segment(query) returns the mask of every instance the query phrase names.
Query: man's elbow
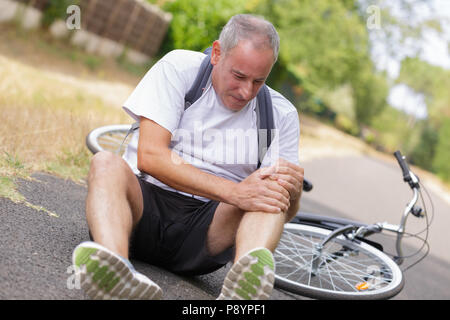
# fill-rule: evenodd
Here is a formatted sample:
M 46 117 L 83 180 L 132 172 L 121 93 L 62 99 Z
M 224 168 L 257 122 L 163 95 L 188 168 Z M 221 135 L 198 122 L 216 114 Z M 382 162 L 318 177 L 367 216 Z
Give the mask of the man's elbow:
M 158 167 L 158 162 L 159 162 L 161 158 L 161 154 L 162 153 L 157 150 L 150 149 L 148 148 L 146 149 L 138 148 L 137 157 L 137 167 L 139 171 L 152 175 L 157 167 Z
M 138 152 L 137 159 L 137 169 L 142 172 L 148 173 L 148 174 L 150 173 L 148 169 L 145 161 L 143 160 L 146 158 L 141 156 Z

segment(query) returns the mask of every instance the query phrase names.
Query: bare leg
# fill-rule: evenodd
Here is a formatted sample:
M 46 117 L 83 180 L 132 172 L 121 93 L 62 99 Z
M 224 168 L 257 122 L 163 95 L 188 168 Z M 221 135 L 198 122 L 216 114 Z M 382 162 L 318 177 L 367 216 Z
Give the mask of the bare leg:
M 128 251 L 129 239 L 132 229 L 142 217 L 143 205 L 143 199 L 139 183 L 136 177 L 125 161 L 120 156 L 107 152 L 99 152 L 94 156 L 92 160 L 88 178 L 88 193 L 86 201 L 86 218 L 94 241 L 102 245 L 125 258 L 128 258 Z
M 241 257 L 251 250 L 258 247 L 263 247 L 268 249 L 272 252 L 274 252 L 281 237 L 285 220 L 285 213 L 277 214 L 270 214 L 258 212 L 247 212 L 243 217 L 238 227 L 236 238 L 236 249 L 235 262 Z
M 72 258 L 73 264 L 77 266 L 77 273 L 82 287 L 89 296 L 94 299 L 160 299 L 162 294 L 161 288 L 148 278 L 135 270 L 129 261 L 123 259 L 128 259 L 129 238 L 133 228 L 142 217 L 143 200 L 139 182 L 128 165 L 121 157 L 109 152 L 100 152 L 92 158 L 88 179 L 88 195 L 86 201 L 86 217 L 93 239 L 96 243 L 86 241 L 78 245 L 74 250 Z
M 221 203 L 217 209 L 208 233 L 208 248 L 211 255 L 216 255 L 232 245 L 236 245 L 236 252 L 235 261 L 252 249 L 259 247 L 263 247 L 267 248 L 273 252 L 277 246 L 283 230 L 283 226 L 286 221 L 286 216 L 284 213 L 274 214 L 255 212 L 245 212 L 229 204 Z
M 220 253 L 235 244 L 235 239 L 238 227 L 243 216 L 244 212 L 238 208 L 225 203 L 220 203 L 216 210 L 215 214 L 208 231 L 207 240 L 207 247 L 210 254 L 214 256 Z

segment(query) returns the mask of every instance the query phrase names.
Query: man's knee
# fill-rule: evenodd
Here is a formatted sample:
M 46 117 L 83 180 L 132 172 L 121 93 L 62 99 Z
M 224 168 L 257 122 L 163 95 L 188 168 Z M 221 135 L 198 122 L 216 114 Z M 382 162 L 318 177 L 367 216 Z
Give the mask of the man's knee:
M 89 180 L 95 179 L 99 176 L 104 175 L 111 175 L 118 172 L 121 166 L 123 166 L 122 161 L 124 160 L 120 156 L 108 151 L 101 151 L 96 153 L 91 160 L 89 174 Z
M 132 170 L 126 162 L 120 156 L 108 151 L 100 151 L 94 155 L 91 161 L 88 179 L 88 199 L 92 189 L 92 199 L 99 195 L 93 190 L 107 190 L 108 198 L 101 201 L 113 201 L 119 199 L 125 199 L 128 203 L 133 215 L 133 219 L 134 223 L 139 220 L 142 214 L 143 206 L 143 199 L 139 182 Z

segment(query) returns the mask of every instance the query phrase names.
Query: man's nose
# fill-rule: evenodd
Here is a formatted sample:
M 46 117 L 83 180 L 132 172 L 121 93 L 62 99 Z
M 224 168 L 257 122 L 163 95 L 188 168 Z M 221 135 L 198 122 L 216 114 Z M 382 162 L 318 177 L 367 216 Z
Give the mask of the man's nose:
M 247 81 L 243 83 L 240 90 L 242 99 L 249 100 L 252 98 L 253 90 L 253 84 L 251 81 Z

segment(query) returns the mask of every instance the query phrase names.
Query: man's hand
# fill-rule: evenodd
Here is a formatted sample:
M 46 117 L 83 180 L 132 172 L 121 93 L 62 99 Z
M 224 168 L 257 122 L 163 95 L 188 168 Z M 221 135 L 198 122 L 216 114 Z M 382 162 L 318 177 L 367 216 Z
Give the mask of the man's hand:
M 275 165 L 275 168 L 274 172 L 269 172 L 274 170 L 273 169 L 263 174 L 266 180 L 269 180 L 277 183 L 285 189 L 289 194 L 290 198 L 290 202 L 288 210 L 284 211 L 286 214 L 286 222 L 290 221 L 297 213 L 300 207 L 300 199 L 302 192 L 303 187 L 303 183 L 304 169 L 299 166 L 280 158 Z
M 291 202 L 300 198 L 302 193 L 304 173 L 304 169 L 299 166 L 280 158 L 275 165 L 267 169 L 263 169 L 262 177 L 267 178 L 274 181 L 277 181 L 279 185 L 285 188 L 289 193 Z M 269 169 L 273 167 L 275 169 Z
M 287 211 L 290 204 L 289 199 L 290 195 L 288 189 L 283 186 L 275 180 L 266 179 L 268 175 L 275 174 L 277 168 L 275 165 L 271 167 L 259 169 L 238 184 L 233 190 L 231 199 L 231 203 L 245 212 L 255 212 L 278 213 Z

